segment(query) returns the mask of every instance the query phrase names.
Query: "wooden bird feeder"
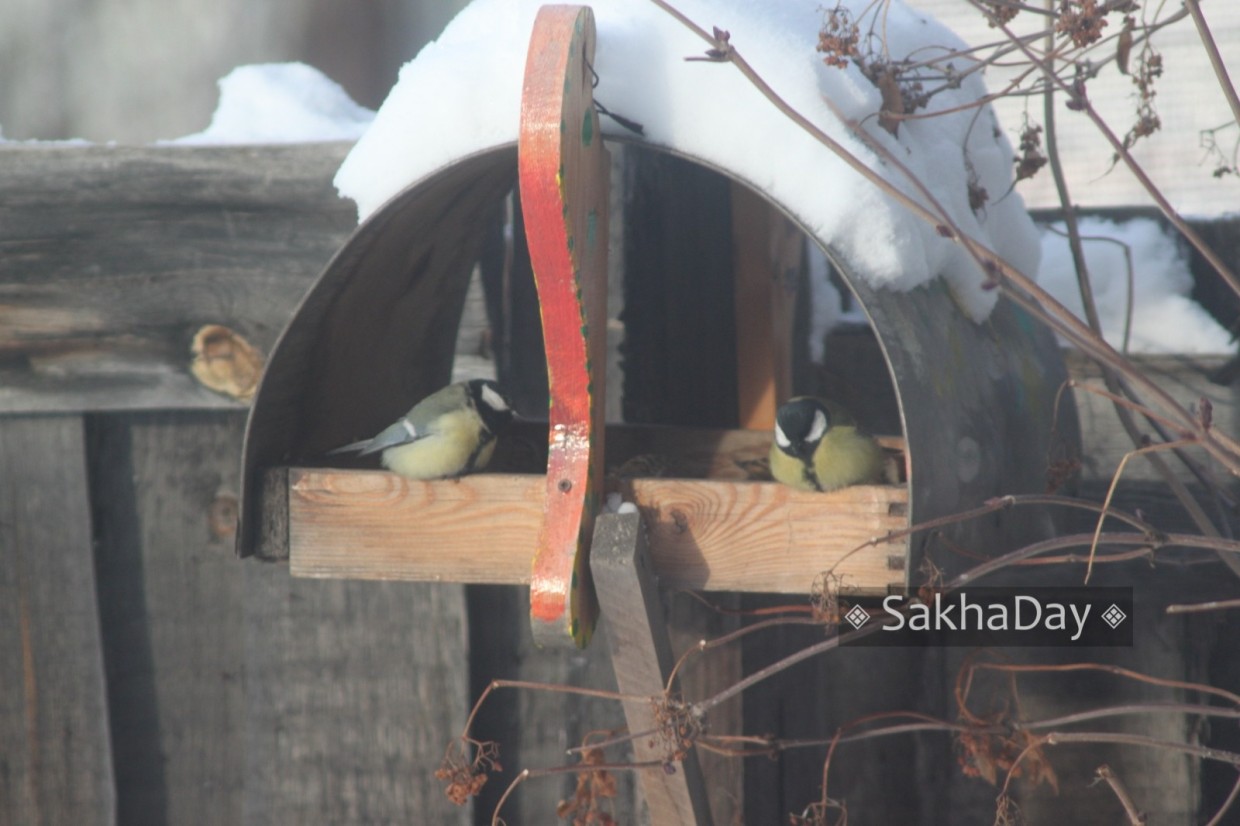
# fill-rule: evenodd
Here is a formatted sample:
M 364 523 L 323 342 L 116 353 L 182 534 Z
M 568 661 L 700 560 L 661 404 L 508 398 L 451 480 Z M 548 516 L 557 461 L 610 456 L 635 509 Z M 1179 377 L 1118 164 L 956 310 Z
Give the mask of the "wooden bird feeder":
M 598 610 L 587 557 L 603 493 L 604 446 L 609 466 L 637 453 L 685 454 L 716 468 L 766 454 L 776 403 L 787 395 L 786 355 L 771 341 L 784 312 L 770 283 L 767 232 L 757 228 L 749 263 L 738 255 L 737 329 L 743 341 L 740 388 L 743 431 L 603 426 L 608 164 L 592 93 L 593 14 L 586 7 L 548 6 L 540 12 L 531 38 L 516 145 L 503 143 L 429 170 L 360 225 L 308 293 L 274 349 L 253 403 L 245 435 L 239 554 L 288 562 L 294 576 L 529 584 L 536 640 L 587 642 Z M 663 585 L 709 590 L 808 594 L 818 573 L 830 569 L 857 592 L 882 593 L 906 587 L 919 561 L 921 539 L 896 538 L 852 552 L 871 538 L 968 507 L 1000 493 L 1042 490 L 1051 444 L 1055 395 L 1066 374 L 1052 335 L 1003 300 L 985 325 L 964 321 L 941 281 L 909 292 L 874 291 L 818 238 L 870 319 L 895 389 L 903 431 L 885 442 L 903 457 L 905 484 L 855 487 L 823 495 L 707 471 L 702 479 L 633 478 L 623 488 L 642 514 L 653 573 Z M 324 466 L 327 450 L 381 429 L 450 379 L 456 330 L 484 225 L 496 217 L 513 185 L 519 186 L 542 316 L 550 392 L 546 472 L 476 474 L 457 480 L 414 482 L 383 471 Z M 1018 514 L 948 528 L 963 545 L 1001 550 L 1035 529 Z M 603 523 L 614 563 L 617 541 L 641 560 L 634 521 Z M 624 593 L 645 593 L 628 575 L 605 574 L 604 607 Z M 654 147 L 691 159 L 707 155 L 699 145 Z M 739 206 L 763 204 L 761 196 L 738 186 Z M 646 672 L 652 694 L 662 687 L 655 657 Z M 776 203 L 774 207 L 796 221 L 807 205 Z M 1075 440 L 1075 419 L 1059 423 L 1060 437 Z
M 297 576 L 531 584 L 537 596 L 534 621 L 581 640 L 587 629 L 572 634 L 572 579 L 585 583 L 582 556 L 602 493 L 605 291 L 607 235 L 607 156 L 591 97 L 592 15 L 587 7 L 549 7 L 541 13 L 530 45 L 519 139 L 427 172 L 360 225 L 305 297 L 273 350 L 253 403 L 245 436 L 239 554 L 288 562 Z M 819 238 L 870 319 L 892 379 L 904 432 L 882 440 L 903 456 L 908 484 L 851 488 L 828 494 L 811 494 L 709 472 L 701 479 L 635 478 L 625 488 L 647 518 L 656 572 L 666 584 L 707 590 L 806 593 L 815 577 L 867 539 L 957 511 L 1003 492 L 1041 491 L 1052 444 L 1055 393 L 1067 375 L 1052 335 L 1019 309 L 1002 300 L 984 325 L 964 321 L 941 281 L 907 292 L 874 290 Z M 501 212 L 506 195 L 519 183 L 541 308 L 551 393 L 546 474 L 483 473 L 458 480 L 414 482 L 383 471 L 327 467 L 326 451 L 388 425 L 417 401 L 450 381 L 455 335 L 469 275 L 482 243 L 479 229 Z M 738 335 L 749 337 L 739 350 L 767 361 L 742 367 L 741 406 L 748 429 L 731 431 L 627 426 L 605 428 L 609 466 L 638 453 L 678 453 L 719 468 L 738 456 L 764 456 L 786 366 L 770 334 L 782 300 L 759 262 L 738 275 Z M 899 539 L 856 552 L 834 570 L 861 592 L 880 593 L 907 585 L 919 544 Z M 1008 514 L 989 522 L 952 528 L 973 547 L 1007 547 L 1010 534 L 1031 527 Z M 1058 422 L 1058 436 L 1069 446 L 1076 437 L 1074 419 Z M 664 147 L 689 159 L 701 154 L 697 146 Z M 484 547 L 472 526 L 487 525 Z M 774 205 L 795 219 L 798 208 Z

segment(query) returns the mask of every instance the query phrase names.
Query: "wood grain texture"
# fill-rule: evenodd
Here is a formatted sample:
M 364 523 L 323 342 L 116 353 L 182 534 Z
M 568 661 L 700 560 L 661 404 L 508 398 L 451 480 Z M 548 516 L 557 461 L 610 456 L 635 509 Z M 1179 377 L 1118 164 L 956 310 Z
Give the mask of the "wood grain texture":
M 0 153 L 0 307 L 0 411 L 58 411 L 241 407 L 236 400 L 206 390 L 189 374 L 193 332 L 207 324 L 223 324 L 237 331 L 264 353 L 269 351 L 299 298 L 352 229 L 356 218 L 350 205 L 336 196 L 330 178 L 349 147 L 348 143 L 254 147 L 38 147 L 5 145 Z
M 479 474 L 456 480 L 420 482 L 377 471 L 291 468 L 289 494 L 290 566 L 295 576 L 527 584 L 542 514 L 542 475 Z M 800 492 L 774 483 L 737 483 L 700 480 L 648 479 L 632 481 L 631 494 L 651 528 L 655 568 L 666 585 L 709 590 L 808 593 L 815 577 L 862 542 L 906 525 L 904 487 L 857 487 L 826 494 Z M 904 540 L 861 550 L 837 568 L 849 585 L 877 593 L 903 578 L 902 567 L 890 568 L 890 556 L 903 561 Z M 480 542 L 475 526 L 485 526 L 486 542 Z
M 434 775 L 448 742 L 462 731 L 468 704 L 468 655 L 462 587 L 406 583 L 298 581 L 283 566 L 237 563 L 245 570 L 245 622 L 250 631 L 245 648 L 246 716 L 244 738 L 246 780 L 242 824 L 428 823 L 466 826 L 472 822 L 471 806 L 453 806 Z
M 680 696 L 679 681 L 668 685 L 676 661 L 668 635 L 667 623 L 647 546 L 644 527 L 638 514 L 602 514 L 596 521 L 596 529 L 591 551 L 591 564 L 606 625 L 607 640 L 619 691 L 633 696 L 655 698 L 670 690 L 670 696 Z M 679 826 L 683 824 L 710 825 L 712 820 L 696 749 L 690 750 L 677 762 L 669 752 L 673 745 L 651 737 L 637 737 L 631 744 L 634 762 L 663 761 L 665 766 L 675 764 L 675 771 L 665 771 L 664 765 L 639 771 L 651 826 Z M 643 699 L 623 702 L 629 732 L 644 732 L 661 728 L 651 701 Z
M 243 595 L 244 571 L 231 552 L 231 535 L 212 528 L 211 509 L 217 500 L 234 494 L 243 417 L 238 411 L 222 414 L 148 414 L 99 416 L 90 428 L 92 488 L 95 492 L 98 533 L 97 562 L 108 679 L 109 716 L 115 739 L 118 820 L 126 824 L 239 824 L 246 775 L 243 735 L 246 728 L 244 654 L 247 636 Z
M 118 810 L 124 823 L 342 823 L 389 822 L 470 823 L 470 809 L 452 806 L 433 776 L 449 739 L 460 731 L 468 701 L 468 658 L 461 587 L 368 582 L 310 582 L 291 579 L 285 566 L 243 563 L 232 556 L 231 535 L 213 517 L 219 502 L 237 490 L 241 414 L 179 412 L 106 416 L 93 430 L 93 474 L 100 528 L 100 576 L 112 723 L 116 735 Z
M 0 824 L 7 826 L 39 826 L 68 823 L 99 826 L 116 823 L 113 764 L 91 538 L 91 513 L 87 487 L 83 422 L 79 417 L 0 417 Z

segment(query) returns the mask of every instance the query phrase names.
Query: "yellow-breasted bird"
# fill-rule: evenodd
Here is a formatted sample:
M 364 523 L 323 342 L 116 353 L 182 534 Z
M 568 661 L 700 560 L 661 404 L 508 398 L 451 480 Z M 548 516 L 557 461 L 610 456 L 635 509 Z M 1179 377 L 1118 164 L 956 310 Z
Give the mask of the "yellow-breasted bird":
M 404 416 L 375 436 L 335 449 L 331 453 L 351 451 L 366 455 L 381 451 L 381 464 L 399 475 L 420 480 L 455 477 L 485 468 L 494 451 L 498 437 L 513 419 L 512 407 L 493 380 L 476 379 L 449 385 L 420 401 Z
M 776 480 L 800 490 L 829 491 L 856 484 L 878 483 L 884 477 L 885 453 L 874 439 L 859 428 L 850 414 L 835 403 L 808 396 L 792 398 L 777 409 L 773 443 L 770 452 L 770 472 Z

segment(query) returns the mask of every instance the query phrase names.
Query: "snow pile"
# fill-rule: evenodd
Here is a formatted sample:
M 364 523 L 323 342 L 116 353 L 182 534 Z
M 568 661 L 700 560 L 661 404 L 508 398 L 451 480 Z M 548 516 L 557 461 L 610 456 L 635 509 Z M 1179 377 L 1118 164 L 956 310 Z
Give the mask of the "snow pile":
M 209 126 L 203 132 L 164 142 L 189 145 L 283 143 L 343 140 L 356 140 L 372 122 L 375 113 L 356 104 L 341 86 L 311 66 L 301 63 L 241 65 L 219 80 L 220 99 Z
M 1174 237 L 1168 235 L 1158 223 L 1146 218 L 1119 223 L 1087 217 L 1080 222 L 1084 253 L 1105 339 L 1116 349 L 1122 349 L 1129 302 L 1134 301 L 1128 352 L 1143 353 L 1167 352 L 1187 354 L 1232 353 L 1236 347 L 1229 334 L 1199 305 L 1188 297 L 1194 282 Z M 1058 222 L 1042 234 L 1042 261 L 1039 284 L 1080 317 L 1084 318 L 1082 302 L 1064 225 Z M 1132 296 L 1129 289 L 1129 255 L 1131 259 Z
M 707 44 L 652 3 L 629 0 L 595 0 L 597 99 L 610 110 L 645 125 L 645 143 L 674 150 L 726 170 L 766 194 L 841 255 L 851 270 L 877 287 L 908 290 L 944 274 L 971 317 L 983 320 L 995 303 L 998 291 L 981 289 L 984 278 L 964 252 L 902 208 L 784 116 L 730 65 L 684 61 L 685 56 L 704 54 Z M 902 122 L 895 137 L 877 124 L 881 93 L 856 67 L 828 68 L 815 50 L 826 12 L 820 0 L 675 0 L 678 8 L 701 26 L 729 30 L 732 44 L 789 104 L 902 190 L 914 192 L 898 171 L 887 168 L 833 116 L 823 98 L 831 99 L 846 117 L 858 119 L 928 186 L 961 227 L 1027 273 L 1037 272 L 1038 236 L 1017 194 L 1009 194 L 1013 152 L 990 110 L 967 106 L 986 93 L 977 72 L 933 98 L 927 111 L 961 109 L 954 114 Z M 540 0 L 476 0 L 407 66 L 366 134 L 343 164 L 335 180 L 341 194 L 356 201 L 363 219 L 404 187 L 465 156 L 515 142 L 527 45 Z M 963 43 L 943 26 L 893 0 L 874 25 L 892 59 L 924 58 L 942 48 L 961 48 Z M 871 0 L 845 0 L 865 32 L 875 20 L 863 16 Z M 976 213 L 969 205 L 970 185 L 990 198 Z M 608 118 L 602 119 L 605 134 L 632 137 Z

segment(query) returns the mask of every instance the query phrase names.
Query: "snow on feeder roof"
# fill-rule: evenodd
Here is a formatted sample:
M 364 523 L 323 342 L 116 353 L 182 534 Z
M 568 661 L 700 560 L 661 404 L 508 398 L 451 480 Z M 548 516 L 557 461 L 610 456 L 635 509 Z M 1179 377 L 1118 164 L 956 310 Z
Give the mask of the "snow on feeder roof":
M 961 305 L 976 322 L 986 318 L 998 299 L 965 251 L 905 210 L 775 108 L 734 67 L 684 58 L 703 55 L 704 41 L 652 2 L 604 0 L 592 3 L 598 34 L 595 97 L 610 110 L 644 125 L 643 144 L 668 150 L 724 171 L 775 201 L 873 288 L 911 289 L 939 276 L 947 277 Z M 979 73 L 964 75 L 958 88 L 937 93 L 921 114 L 960 109 L 950 114 L 903 121 L 893 137 L 872 117 L 883 107 L 880 91 L 856 66 L 828 67 L 816 49 L 827 12 L 819 0 L 684 0 L 674 5 L 696 23 L 730 31 L 732 44 L 786 102 L 906 193 L 916 195 L 897 170 L 888 169 L 836 119 L 823 99 L 830 99 L 845 117 L 868 121 L 871 134 L 886 144 L 928 186 L 959 227 L 1028 274 L 1037 273 L 1039 238 L 1018 194 L 1011 191 L 1013 151 L 990 109 L 971 106 L 987 94 Z M 335 181 L 341 194 L 356 201 L 361 219 L 409 184 L 462 157 L 516 142 L 523 65 L 539 0 L 475 0 L 406 66 L 372 125 L 343 164 Z M 891 60 L 923 60 L 966 47 L 950 30 L 897 0 L 861 21 L 862 38 L 874 20 L 873 45 Z M 606 137 L 634 138 L 613 120 L 602 118 Z M 970 185 L 990 196 L 981 210 L 970 209 Z M 867 0 L 845 0 L 855 21 L 870 4 Z

